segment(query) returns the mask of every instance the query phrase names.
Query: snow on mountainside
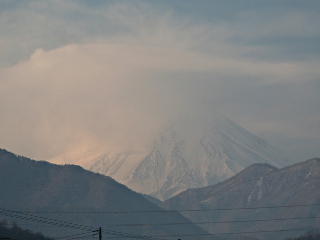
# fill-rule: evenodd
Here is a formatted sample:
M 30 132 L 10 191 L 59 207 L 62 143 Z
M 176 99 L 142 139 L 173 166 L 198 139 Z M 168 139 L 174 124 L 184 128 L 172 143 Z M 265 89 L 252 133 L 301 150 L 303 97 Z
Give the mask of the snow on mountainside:
M 247 167 L 255 163 L 267 163 L 278 168 L 294 163 L 276 148 L 252 134 L 225 117 L 220 117 L 206 123 L 201 123 L 188 119 L 172 125 L 159 133 L 156 138 L 151 141 L 152 145 L 137 149 L 133 147 L 123 150 L 112 150 L 107 147 L 97 148 L 70 158 L 59 157 L 50 161 L 56 163 L 67 163 L 78 164 L 92 171 L 107 175 L 124 184 L 136 191 L 153 196 L 162 200 L 167 199 L 189 188 L 196 188 L 214 184 L 230 177 Z
M 221 211 L 210 212 L 202 211 L 181 211 L 183 215 L 195 223 L 204 222 L 220 223 L 229 222 L 228 224 L 220 224 L 218 228 L 216 224 L 200 224 L 198 225 L 211 233 L 228 232 L 243 232 L 239 235 L 239 239 L 247 239 L 242 235 L 248 235 L 260 239 L 284 239 L 301 235 L 310 230 L 319 226 L 320 220 L 318 217 L 320 212 L 320 158 L 314 158 L 309 160 L 278 169 L 266 164 L 254 164 L 240 172 L 234 176 L 218 184 L 201 188 L 187 190 L 174 197 L 163 202 L 160 206 L 168 210 L 197 209 L 220 209 Z M 273 221 L 253 221 L 259 219 L 273 219 Z M 222 209 L 233 209 L 233 211 L 222 211 Z M 290 207 L 279 207 L 281 206 L 292 206 Z

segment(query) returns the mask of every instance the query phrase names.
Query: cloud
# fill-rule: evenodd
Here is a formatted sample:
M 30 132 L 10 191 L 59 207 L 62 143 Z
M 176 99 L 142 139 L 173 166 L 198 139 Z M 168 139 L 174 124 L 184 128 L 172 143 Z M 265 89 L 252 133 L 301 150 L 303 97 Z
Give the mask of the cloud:
M 88 139 L 92 141 L 120 141 L 131 141 L 140 134 L 158 125 L 169 112 L 174 110 L 176 101 L 169 102 L 162 100 L 164 96 L 173 99 L 173 95 L 169 97 L 163 88 L 163 95 L 159 93 L 152 81 L 159 72 L 200 71 L 208 69 L 206 59 L 202 59 L 198 56 L 188 52 L 170 49 L 156 49 L 148 47 L 140 46 L 105 44 L 95 45 L 69 45 L 59 49 L 46 52 L 41 49 L 36 50 L 29 61 L 8 69 L 1 71 L 2 86 L 1 91 L 1 113 L 7 117 L 1 119 L 3 142 L 25 145 L 25 141 L 32 142 L 34 148 L 45 156 L 52 154 L 52 152 L 64 150 L 71 144 L 78 144 Z M 16 133 L 11 132 L 14 128 Z M 41 145 L 45 143 L 46 147 Z
M 230 9 L 234 14 L 232 18 L 206 16 L 206 20 L 197 21 L 185 14 L 176 14 L 179 10 L 159 4 L 155 5 L 141 1 L 108 2 L 97 7 L 73 1 L 59 1 L 49 2 L 29 1 L 2 10 L 0 17 L 0 30 L 5 33 L 0 36 L 0 48 L 2 52 L 0 76 L 0 111 L 2 115 L 0 122 L 0 145 L 34 158 L 48 158 L 74 148 L 93 146 L 100 143 L 117 145 L 134 143 L 143 145 L 147 136 L 156 132 L 171 119 L 191 113 L 198 117 L 220 111 L 251 131 L 272 140 L 274 135 L 280 132 L 289 140 L 298 136 L 305 139 L 313 139 L 320 132 L 320 127 L 315 123 L 319 117 L 317 109 L 319 102 L 318 92 L 319 60 L 316 53 L 306 58 L 301 58 L 301 53 L 291 59 L 289 54 L 297 44 L 290 45 L 285 40 L 299 37 L 313 40 L 319 36 L 314 21 L 319 18 L 314 14 L 308 15 L 309 9 L 299 12 L 299 8 L 277 14 L 271 9 Z M 303 50 L 305 45 L 298 41 Z
M 262 83 L 270 78 L 282 79 L 286 80 L 299 73 L 299 69 L 291 66 L 280 66 L 276 64 L 247 62 L 232 60 L 217 59 L 213 56 L 202 55 L 177 48 L 154 47 L 142 45 L 114 44 L 90 44 L 88 45 L 69 45 L 55 50 L 47 51 L 38 48 L 31 56 L 30 60 L 13 67 L 1 71 L 2 86 L 1 91 L 1 112 L 5 117 L 0 121 L 2 141 L 10 145 L 17 145 L 25 146 L 25 142 L 29 142 L 33 152 L 45 157 L 51 157 L 55 154 L 83 144 L 93 144 L 104 142 L 110 144 L 120 143 L 125 145 L 134 142 L 143 142 L 143 138 L 156 132 L 171 119 L 190 111 L 199 114 L 200 119 L 202 112 L 227 109 L 226 98 L 231 94 L 245 102 L 242 93 L 238 94 L 239 84 L 254 90 L 248 81 L 242 80 L 247 77 L 264 92 Z M 231 111 L 242 103 L 229 100 L 231 104 Z M 257 108 L 263 104 L 259 101 Z
M 172 3 L 162 4 L 143 1 L 109 1 L 96 7 L 84 4 L 78 1 L 57 0 L 52 2 L 26 1 L 20 3 L 15 1 L 1 9 L 0 22 L 0 29 L 3 33 L 0 38 L 0 48 L 2 53 L 0 59 L 1 66 L 5 67 L 24 61 L 38 48 L 49 50 L 75 43 L 80 44 L 98 42 L 105 42 L 138 44 L 179 47 L 186 48 L 226 57 L 248 58 L 257 60 L 268 57 L 274 60 L 288 59 L 297 48 L 299 49 L 296 60 L 302 57 L 309 45 L 317 46 L 311 42 L 318 42 L 319 32 L 317 25 L 319 18 L 313 7 L 305 8 L 292 4 L 288 7 L 274 2 L 269 6 L 257 7 L 255 3 L 244 6 L 237 3 L 231 4 L 212 3 L 208 2 L 201 9 L 195 4 L 183 2 L 183 7 Z M 309 49 L 308 56 L 319 57 L 319 51 L 313 52 Z M 220 10 L 229 14 L 224 15 L 218 14 Z M 190 10 L 183 12 L 178 12 L 185 8 Z M 276 10 L 271 5 L 275 5 L 280 8 Z M 197 10 L 207 14 L 201 15 Z M 207 20 L 196 21 L 203 18 Z M 297 43 L 296 39 L 301 39 Z

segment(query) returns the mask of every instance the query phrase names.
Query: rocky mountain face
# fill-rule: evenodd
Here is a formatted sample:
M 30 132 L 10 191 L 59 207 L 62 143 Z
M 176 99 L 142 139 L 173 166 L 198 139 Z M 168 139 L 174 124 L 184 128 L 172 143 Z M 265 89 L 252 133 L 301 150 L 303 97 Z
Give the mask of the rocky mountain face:
M 181 213 L 195 223 L 205 222 L 207 224 L 198 224 L 211 233 L 240 232 L 232 236 L 242 236 L 253 237 L 259 239 L 282 239 L 301 235 L 309 230 L 313 228 L 318 228 L 320 221 L 320 158 L 315 158 L 304 162 L 296 164 L 280 169 L 278 169 L 267 164 L 255 164 L 249 167 L 227 180 L 215 185 L 197 189 L 190 189 L 162 203 L 160 206 L 169 209 L 199 209 L 204 211 L 187 211 Z M 293 229 L 304 229 L 300 231 L 290 231 Z M 257 233 L 245 234 L 244 232 L 259 232 Z
M 140 195 L 109 177 L 88 171 L 79 166 L 71 165 L 61 166 L 42 161 L 36 161 L 16 155 L 0 148 L 0 218 L 6 218 L 9 222 L 13 220 L 23 227 L 28 228 L 36 232 L 42 232 L 47 235 L 56 237 L 79 233 L 78 229 L 75 233 L 72 229 L 60 227 L 65 221 L 70 223 L 93 227 L 95 229 L 101 227 L 110 231 L 151 236 L 162 235 L 191 234 L 202 234 L 207 232 L 194 225 L 180 214 L 173 212 L 164 214 L 163 210 Z M 43 217 L 63 221 L 57 225 L 45 223 L 43 219 L 39 221 L 30 221 Z M 159 225 L 159 223 L 169 223 L 176 222 L 187 223 L 187 225 L 173 226 Z M 120 236 L 104 233 L 104 238 Z
M 255 136 L 227 118 L 223 117 L 217 117 L 210 121 L 197 122 L 191 119 L 184 119 L 164 129 L 154 138 L 150 140 L 150 147 L 138 150 L 133 147 L 126 150 L 115 151 L 105 146 L 68 158 L 59 157 L 48 161 L 60 164 L 65 163 L 73 163 L 95 172 L 110 176 L 119 182 L 138 192 L 150 195 L 161 200 L 167 199 L 189 188 L 196 188 L 211 185 L 227 179 L 245 168 L 255 163 L 268 163 L 277 167 L 283 167 L 293 162 L 277 149 L 261 139 Z

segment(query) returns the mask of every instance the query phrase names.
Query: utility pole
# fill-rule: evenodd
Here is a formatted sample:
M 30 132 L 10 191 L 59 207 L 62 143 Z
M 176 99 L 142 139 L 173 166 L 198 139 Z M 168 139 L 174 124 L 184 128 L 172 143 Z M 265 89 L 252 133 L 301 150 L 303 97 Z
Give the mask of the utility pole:
M 102 240 L 102 231 L 100 226 L 99 229 L 99 240 Z

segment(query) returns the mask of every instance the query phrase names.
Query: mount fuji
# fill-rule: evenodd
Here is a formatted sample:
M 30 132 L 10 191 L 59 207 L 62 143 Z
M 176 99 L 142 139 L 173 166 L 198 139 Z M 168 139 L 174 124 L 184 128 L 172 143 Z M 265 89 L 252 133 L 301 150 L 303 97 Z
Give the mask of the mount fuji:
M 275 167 L 280 168 L 294 163 L 294 161 L 286 157 L 282 152 L 225 117 L 219 117 L 209 121 L 200 123 L 187 118 L 177 124 L 172 124 L 161 131 L 156 137 L 149 140 L 148 146 L 138 148 L 133 145 L 125 149 L 117 149 L 106 146 L 95 148 L 68 158 L 62 156 L 49 160 L 54 163 L 61 164 L 71 163 L 79 165 L 89 170 L 109 176 L 121 183 L 138 192 L 150 195 L 161 200 L 165 200 L 189 188 L 196 188 L 215 184 L 232 176 L 254 163 L 267 163 Z

